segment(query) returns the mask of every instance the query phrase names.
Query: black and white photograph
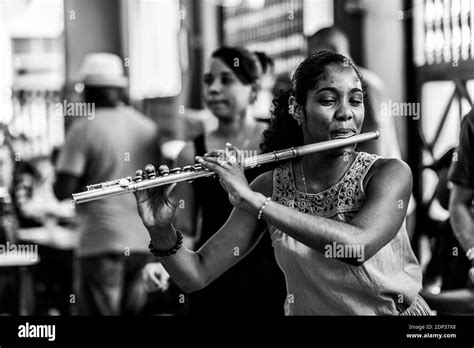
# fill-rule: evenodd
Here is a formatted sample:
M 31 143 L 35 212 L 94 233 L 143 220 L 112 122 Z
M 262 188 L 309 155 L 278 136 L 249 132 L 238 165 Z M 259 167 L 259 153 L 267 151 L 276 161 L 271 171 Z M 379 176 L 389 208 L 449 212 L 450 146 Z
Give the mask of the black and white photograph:
M 474 346 L 474 0 L 0 0 L 0 347 L 66 344 L 132 344 L 136 346 L 254 344 L 265 345 L 375 344 Z

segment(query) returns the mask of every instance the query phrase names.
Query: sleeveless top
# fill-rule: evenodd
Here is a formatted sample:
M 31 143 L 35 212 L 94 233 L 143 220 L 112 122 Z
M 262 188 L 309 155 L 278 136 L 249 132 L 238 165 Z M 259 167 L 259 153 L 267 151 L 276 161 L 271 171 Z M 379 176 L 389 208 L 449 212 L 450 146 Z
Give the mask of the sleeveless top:
M 354 266 L 333 258 L 328 258 L 322 253 L 311 248 L 287 235 L 270 224 L 269 229 L 277 262 L 285 275 L 287 287 L 287 296 L 284 307 L 286 315 L 398 315 L 409 307 L 413 303 L 421 289 L 421 271 L 417 260 L 411 248 L 404 221 L 396 236 L 373 256 L 359 266 Z M 317 194 L 300 192 L 296 189 L 291 162 L 284 163 L 273 171 L 273 201 L 296 210 L 348 223 L 358 213 L 366 199 L 363 184 L 364 179 L 378 156 L 360 152 L 340 181 L 328 189 Z

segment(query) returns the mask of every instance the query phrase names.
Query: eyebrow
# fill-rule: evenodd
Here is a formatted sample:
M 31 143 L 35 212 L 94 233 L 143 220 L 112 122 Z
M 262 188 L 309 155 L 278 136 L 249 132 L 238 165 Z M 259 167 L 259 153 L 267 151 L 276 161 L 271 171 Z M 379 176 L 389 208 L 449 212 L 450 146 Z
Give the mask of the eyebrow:
M 232 73 L 228 71 L 224 71 L 217 75 L 218 76 L 224 76 L 229 75 L 227 76 L 232 76 Z M 213 76 L 211 77 L 216 76 L 210 72 L 207 72 L 202 75 L 207 76 Z
M 325 87 L 316 91 L 316 93 L 319 93 L 324 91 L 328 91 L 336 93 L 338 93 L 338 90 L 336 88 L 332 87 Z M 359 88 L 354 88 L 349 92 L 353 93 L 357 93 L 358 92 L 363 93 L 363 91 Z

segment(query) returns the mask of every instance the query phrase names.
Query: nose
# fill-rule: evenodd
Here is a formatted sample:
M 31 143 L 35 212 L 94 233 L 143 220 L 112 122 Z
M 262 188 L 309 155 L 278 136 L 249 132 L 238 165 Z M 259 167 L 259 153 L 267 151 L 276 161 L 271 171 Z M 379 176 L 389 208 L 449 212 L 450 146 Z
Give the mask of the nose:
M 221 92 L 222 86 L 221 82 L 219 78 L 215 78 L 208 86 L 208 92 L 211 94 L 218 94 Z
M 345 121 L 350 120 L 353 118 L 353 114 L 351 109 L 347 102 L 342 102 L 339 107 L 336 111 L 336 115 L 335 116 L 338 121 Z

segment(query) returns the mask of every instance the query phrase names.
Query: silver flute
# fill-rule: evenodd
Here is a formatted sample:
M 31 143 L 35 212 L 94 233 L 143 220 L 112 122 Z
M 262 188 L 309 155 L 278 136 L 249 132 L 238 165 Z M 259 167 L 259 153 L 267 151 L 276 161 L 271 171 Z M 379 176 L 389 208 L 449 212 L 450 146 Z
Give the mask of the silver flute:
M 149 166 L 145 167 L 146 175 L 141 171 L 137 171 L 136 177 L 129 177 L 87 186 L 87 190 L 83 192 L 73 194 L 72 197 L 75 203 L 79 204 L 104 198 L 165 185 L 186 181 L 191 182 L 198 178 L 209 177 L 216 174 L 200 164 L 196 164 L 179 168 L 179 167 L 157 173 L 156 174 L 153 166 Z M 242 164 L 244 169 L 252 168 L 269 163 L 282 161 L 310 154 L 334 149 L 379 138 L 379 131 L 373 131 L 352 136 L 347 138 L 335 139 L 272 152 L 245 158 Z

